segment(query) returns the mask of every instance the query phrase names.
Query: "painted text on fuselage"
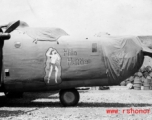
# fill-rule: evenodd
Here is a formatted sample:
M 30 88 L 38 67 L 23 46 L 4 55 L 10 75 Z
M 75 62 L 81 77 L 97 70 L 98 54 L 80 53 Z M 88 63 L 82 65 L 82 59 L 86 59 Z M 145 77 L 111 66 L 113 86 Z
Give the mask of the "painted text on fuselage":
M 64 56 L 68 57 L 67 58 L 67 64 L 70 65 L 86 65 L 90 63 L 92 61 L 89 59 L 81 58 L 77 57 L 78 53 L 78 52 L 72 49 L 64 49 Z

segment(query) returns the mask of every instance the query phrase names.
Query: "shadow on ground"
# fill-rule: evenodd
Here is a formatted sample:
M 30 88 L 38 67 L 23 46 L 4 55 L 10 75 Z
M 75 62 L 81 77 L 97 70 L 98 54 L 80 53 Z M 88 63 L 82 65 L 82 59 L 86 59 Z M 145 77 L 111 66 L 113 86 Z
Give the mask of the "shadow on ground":
M 15 109 L 11 110 L 0 110 L 0 118 L 11 117 L 18 116 L 29 113 L 30 115 L 31 113 L 31 112 L 36 110 L 39 108 L 34 108 L 34 109 L 26 111 L 20 110 L 13 110 Z
M 0 110 L 0 117 L 5 117 L 16 116 L 24 114 L 26 112 L 19 110 L 15 111 L 13 110 L 14 111 L 4 110 Z
M 38 93 L 34 94 L 30 93 L 25 93 L 23 97 L 24 98 L 7 98 L 3 95 L 4 96 L 0 96 L 0 106 L 3 107 L 24 107 L 22 108 L 27 107 L 39 107 L 37 108 L 46 107 L 62 107 L 62 106 L 59 100 L 59 96 L 57 95 L 53 96 L 55 95 L 50 95 L 50 93 Z M 116 103 L 104 102 L 88 102 L 86 99 L 86 102 L 81 102 L 81 98 L 80 97 L 80 101 L 77 106 L 78 107 L 83 107 L 81 108 L 86 107 L 151 107 L 152 105 L 152 104 L 142 103 L 120 103 L 114 102 Z M 20 112 L 22 111 L 18 111 L 16 112 Z M 14 111 L 15 112 L 14 110 L 12 113 L 12 115 Z

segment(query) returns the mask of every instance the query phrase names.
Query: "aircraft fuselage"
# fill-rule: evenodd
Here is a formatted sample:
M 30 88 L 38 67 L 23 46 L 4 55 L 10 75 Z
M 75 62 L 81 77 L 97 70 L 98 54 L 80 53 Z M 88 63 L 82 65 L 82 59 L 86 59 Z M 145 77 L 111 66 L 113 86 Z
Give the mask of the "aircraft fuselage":
M 14 33 L 9 41 L 5 41 L 3 53 L 4 58 L 3 60 L 4 68 L 3 66 L 4 74 L 4 80 L 3 80 L 5 87 L 8 91 L 18 91 L 16 90 L 25 91 L 30 91 L 60 89 L 71 88 L 83 86 L 92 86 L 109 85 L 106 73 L 106 69 L 104 63 L 104 59 L 102 58 L 103 54 L 100 46 L 101 44 L 99 39 L 90 39 L 84 38 L 73 40 L 68 38 L 68 36 L 60 38 L 59 43 L 55 42 L 47 41 L 35 41 L 28 36 L 24 34 L 20 34 L 16 35 Z M 53 51 L 57 52 L 54 55 Z

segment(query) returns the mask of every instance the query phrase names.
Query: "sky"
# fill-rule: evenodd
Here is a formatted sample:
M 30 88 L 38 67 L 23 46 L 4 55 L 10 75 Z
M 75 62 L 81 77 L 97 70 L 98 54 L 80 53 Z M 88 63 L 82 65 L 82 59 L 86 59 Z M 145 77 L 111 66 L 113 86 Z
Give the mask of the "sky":
M 5 24 L 11 21 L 18 20 L 24 21 L 32 27 L 58 27 L 64 29 L 69 35 L 76 34 L 86 34 L 93 35 L 100 32 L 104 33 L 108 33 L 112 35 L 152 35 L 152 0 L 0 0 L 1 15 L 0 20 L 0 24 Z

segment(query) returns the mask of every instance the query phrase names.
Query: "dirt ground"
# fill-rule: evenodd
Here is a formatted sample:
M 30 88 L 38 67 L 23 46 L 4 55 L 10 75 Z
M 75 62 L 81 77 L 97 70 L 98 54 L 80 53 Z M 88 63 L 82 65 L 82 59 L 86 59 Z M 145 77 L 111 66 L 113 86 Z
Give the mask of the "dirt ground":
M 45 93 L 24 93 L 24 94 L 23 98 L 17 99 L 9 99 L 5 97 L 1 92 L 0 97 L 0 105 L 1 103 L 0 112 L 0 120 L 129 120 L 152 120 L 152 90 L 134 90 L 120 89 L 117 87 L 119 89 L 114 89 L 112 86 L 111 90 L 97 90 L 79 91 L 80 93 L 80 100 L 77 106 L 73 107 L 63 107 L 60 102 L 59 99 L 59 95 L 57 94 L 53 94 L 49 92 Z

